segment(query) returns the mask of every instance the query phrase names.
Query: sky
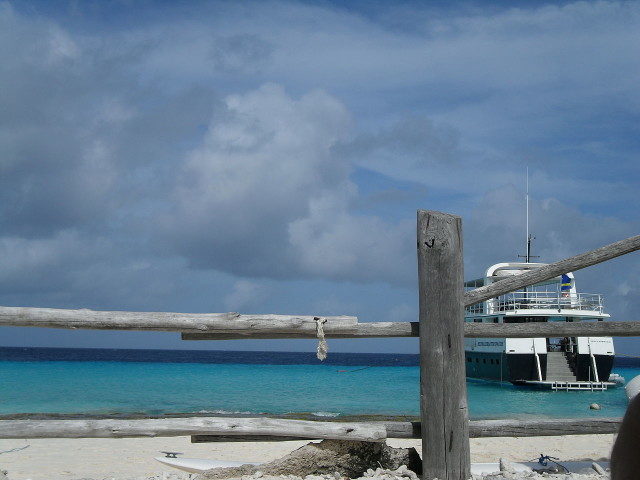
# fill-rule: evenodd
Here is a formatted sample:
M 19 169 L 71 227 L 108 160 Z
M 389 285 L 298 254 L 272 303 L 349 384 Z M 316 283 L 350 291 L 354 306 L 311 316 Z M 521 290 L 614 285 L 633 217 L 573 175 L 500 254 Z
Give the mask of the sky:
M 533 254 L 550 263 L 639 233 L 640 227 L 640 59 L 640 3 L 616 1 L 543 2 L 431 2 L 229 1 L 225 2 L 113 1 L 28 1 L 0 1 L 0 305 L 110 310 L 355 315 L 362 321 L 416 321 L 418 310 L 415 234 L 417 209 L 439 210 L 463 217 L 466 278 L 477 278 L 492 263 L 515 260 L 525 250 L 525 170 L 529 168 L 531 232 L 535 235 Z M 193 348 L 239 350 L 314 350 L 313 340 L 182 342 L 176 333 L 77 331 L 0 327 L 0 345 L 126 348 Z M 640 320 L 640 254 L 636 253 L 575 273 L 579 291 L 605 294 L 605 308 L 616 321 Z M 329 340 L 330 351 L 417 353 L 417 339 Z M 618 339 L 617 351 L 640 355 L 640 339 Z

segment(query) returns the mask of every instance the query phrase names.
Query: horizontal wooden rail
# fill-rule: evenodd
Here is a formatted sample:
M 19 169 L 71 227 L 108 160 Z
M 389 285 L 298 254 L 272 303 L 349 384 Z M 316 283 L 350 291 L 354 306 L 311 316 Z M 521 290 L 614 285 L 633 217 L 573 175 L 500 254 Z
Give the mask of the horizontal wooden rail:
M 518 437 L 605 434 L 617 433 L 623 418 L 614 418 L 582 419 L 571 419 L 517 420 L 508 419 L 502 420 L 469 420 L 469 433 L 471 438 L 498 437 Z M 420 422 L 372 422 L 385 426 L 388 438 L 421 438 L 421 427 Z M 191 439 L 192 443 L 241 441 L 275 441 L 300 440 L 301 437 L 287 437 L 265 436 L 240 437 L 204 435 L 193 435 Z
M 182 332 L 182 340 L 274 339 L 279 338 L 316 338 L 317 318 L 327 319 L 323 326 L 326 338 L 419 337 L 419 322 L 370 322 L 358 323 L 357 317 L 344 316 L 328 317 L 272 315 L 243 315 L 234 313 L 216 314 L 194 314 L 155 312 L 119 312 L 16 307 L 0 307 L 0 326 L 19 326 L 76 329 L 104 329 Z M 472 338 L 512 338 L 578 336 L 602 336 L 625 337 L 640 336 L 640 322 L 536 322 L 516 324 L 464 323 L 464 336 Z
M 532 285 L 542 282 L 566 273 L 571 272 L 609 260 L 640 249 L 640 235 L 637 235 L 567 259 L 540 267 L 521 274 L 504 278 L 495 283 L 469 291 L 464 293 L 464 305 L 468 306 Z
M 327 338 L 369 338 L 392 337 L 415 337 L 419 336 L 419 322 L 362 322 L 350 327 L 351 332 L 340 332 L 328 330 L 325 327 L 324 333 Z M 229 332 L 183 333 L 182 340 L 226 340 L 252 338 L 259 339 L 296 338 L 315 338 L 315 333 L 303 332 L 298 332 L 291 334 L 283 334 L 271 333 L 256 329 L 257 330 L 241 333 Z
M 214 313 L 198 314 L 163 312 L 144 312 L 104 311 L 20 307 L 4 307 L 0 308 L 0 326 L 40 327 L 70 329 L 125 330 L 195 332 L 222 331 L 241 335 L 245 333 L 249 334 L 257 330 L 270 334 L 291 334 L 300 333 L 316 335 L 317 319 L 327 320 L 323 325 L 325 332 L 338 333 L 348 333 L 353 331 L 357 322 L 357 317 L 347 316 L 334 316 L 328 317 L 284 315 L 257 315 L 233 313 Z
M 369 441 L 382 441 L 386 438 L 421 438 L 420 422 L 337 422 L 260 418 L 193 417 L 168 419 L 92 420 L 0 420 L 0 439 L 21 438 L 105 438 L 194 436 L 193 441 L 240 441 L 314 439 L 335 439 Z M 617 433 L 622 418 L 575 419 L 511 420 L 470 420 L 469 433 L 471 438 L 490 437 L 518 437 Z
M 464 323 L 464 336 L 470 338 L 512 338 L 582 336 L 601 337 L 605 336 L 620 337 L 629 337 L 640 336 L 640 322 L 537 322 L 513 324 L 473 323 Z M 326 338 L 365 338 L 388 337 L 419 337 L 419 322 L 372 322 L 370 323 L 360 323 L 355 326 L 354 331 L 348 334 L 341 334 L 327 333 Z M 271 334 L 257 331 L 249 333 L 238 334 L 229 332 L 219 333 L 182 333 L 182 340 L 225 340 L 251 338 L 312 338 L 316 335 L 300 333 L 293 334 Z
M 616 322 L 601 321 L 597 322 L 536 322 L 505 324 L 483 323 L 464 323 L 465 337 L 476 338 L 494 338 L 565 337 L 577 337 L 581 336 L 588 337 L 631 337 L 640 336 L 640 322 Z
M 385 425 L 355 422 L 346 423 L 338 422 L 318 422 L 301 420 L 258 418 L 191 417 L 166 419 L 104 420 L 0 420 L 0 439 L 19 438 L 113 438 L 136 437 L 164 437 L 185 436 L 197 434 L 243 436 L 241 435 L 279 436 L 284 435 L 312 439 L 328 439 L 370 441 L 384 441 L 386 434 Z
M 471 421 L 469 426 L 471 438 L 490 437 L 521 437 L 575 435 L 598 434 L 608 434 L 617 433 L 623 418 L 576 418 L 574 419 L 548 419 L 514 420 L 493 420 Z

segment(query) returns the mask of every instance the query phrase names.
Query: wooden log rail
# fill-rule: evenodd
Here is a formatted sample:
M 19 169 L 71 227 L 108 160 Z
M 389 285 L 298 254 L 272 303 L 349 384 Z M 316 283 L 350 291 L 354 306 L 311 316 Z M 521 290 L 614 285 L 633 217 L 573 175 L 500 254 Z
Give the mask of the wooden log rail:
M 421 422 L 338 422 L 259 418 L 248 418 L 188 417 L 166 419 L 90 420 L 0 420 L 0 439 L 25 438 L 103 438 L 195 436 L 194 441 L 259 441 L 311 439 L 334 439 L 372 441 L 382 441 L 387 438 L 421 438 Z M 615 418 L 577 419 L 512 420 L 469 420 L 469 434 L 470 438 L 495 437 L 518 437 L 595 434 L 609 434 L 617 432 L 622 419 Z
M 556 436 L 572 435 L 611 434 L 617 433 L 623 418 L 613 417 L 611 418 L 588 418 L 525 420 L 506 419 L 494 420 L 469 420 L 469 438 Z M 409 438 L 416 439 L 421 438 L 421 422 L 372 422 L 384 425 L 387 433 L 387 438 Z M 203 435 L 192 435 L 192 443 L 239 441 L 269 441 L 300 440 L 302 437 L 253 436 L 249 439 L 242 437 Z
M 85 309 L 61 309 L 18 307 L 4 307 L 0 308 L 0 326 L 38 327 L 68 329 L 121 330 L 191 332 L 223 332 L 235 335 L 240 339 L 244 335 L 250 335 L 257 331 L 274 335 L 296 333 L 316 337 L 317 320 L 323 321 L 323 328 L 326 333 L 334 333 L 347 334 L 355 331 L 358 317 L 348 316 L 332 316 L 328 317 L 314 316 L 279 315 L 270 314 L 264 315 L 241 314 L 233 312 L 229 313 L 210 313 L 200 314 L 161 312 L 96 311 Z
M 182 332 L 182 340 L 204 340 L 304 338 L 316 338 L 316 319 L 328 320 L 322 325 L 326 338 L 372 338 L 395 337 L 419 337 L 419 322 L 376 322 L 358 323 L 357 317 L 342 316 L 330 317 L 271 315 L 242 315 L 233 313 L 217 314 L 191 314 L 156 312 L 116 312 L 16 307 L 0 307 L 0 326 L 13 326 L 76 329 L 107 329 Z M 626 337 L 640 336 L 640 322 L 563 322 L 511 324 L 467 323 L 463 325 L 464 336 L 471 338 L 517 338 L 571 336 L 603 336 Z
M 579 336 L 602 337 L 608 336 L 617 337 L 633 337 L 640 336 L 640 322 L 619 322 L 602 321 L 598 322 L 548 322 L 513 324 L 475 323 L 463 323 L 463 330 L 464 336 L 470 338 L 516 338 L 572 336 Z M 354 328 L 354 332 L 348 334 L 338 333 L 326 333 L 326 338 L 371 338 L 394 337 L 419 337 L 420 322 L 372 322 L 370 323 L 358 323 Z M 182 340 L 225 340 L 247 338 L 233 333 L 183 333 Z M 284 334 L 272 335 L 256 331 L 250 338 L 312 338 L 316 335 L 304 334 Z
M 0 420 L 0 439 L 21 438 L 114 438 L 137 437 L 166 437 L 185 436 L 197 434 L 243 436 L 247 435 L 268 436 L 279 436 L 284 434 L 295 437 L 313 439 L 329 439 L 383 442 L 386 437 L 386 430 L 383 424 L 364 423 L 320 422 L 298 420 L 262 418 L 193 417 L 187 418 L 120 420 L 109 419 L 103 420 Z

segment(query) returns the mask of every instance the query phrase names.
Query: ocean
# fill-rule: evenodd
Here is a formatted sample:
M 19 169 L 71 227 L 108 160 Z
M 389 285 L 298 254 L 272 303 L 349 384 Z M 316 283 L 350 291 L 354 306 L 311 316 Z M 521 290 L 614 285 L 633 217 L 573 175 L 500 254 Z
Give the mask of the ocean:
M 119 415 L 216 414 L 273 414 L 311 417 L 380 416 L 419 416 L 419 380 L 418 355 L 396 354 L 331 353 L 323 363 L 317 360 L 314 353 L 278 352 L 81 349 L 0 347 L 0 418 L 8 418 L 26 414 L 70 414 L 84 416 Z M 624 388 L 616 388 L 603 392 L 555 392 L 527 390 L 504 383 L 468 380 L 470 418 L 583 417 L 610 417 L 623 415 L 627 404 Z M 640 373 L 639 360 L 617 357 L 614 371 L 629 380 Z M 599 403 L 603 408 L 598 411 L 589 409 L 590 403 Z

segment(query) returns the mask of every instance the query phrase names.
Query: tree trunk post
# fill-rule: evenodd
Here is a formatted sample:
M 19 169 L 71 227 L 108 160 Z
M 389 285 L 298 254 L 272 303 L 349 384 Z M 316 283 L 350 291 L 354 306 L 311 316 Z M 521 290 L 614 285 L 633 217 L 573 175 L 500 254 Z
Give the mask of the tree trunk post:
M 424 480 L 467 480 L 470 476 L 470 455 L 463 330 L 464 315 L 463 292 L 462 226 L 460 217 L 433 211 L 419 210 L 417 216 L 417 234 L 420 322 L 420 380 L 423 474 Z

